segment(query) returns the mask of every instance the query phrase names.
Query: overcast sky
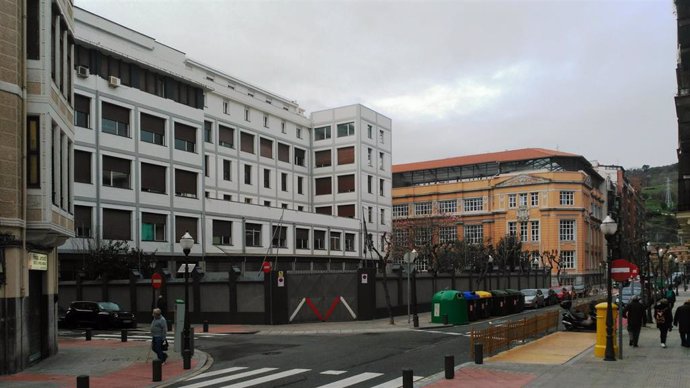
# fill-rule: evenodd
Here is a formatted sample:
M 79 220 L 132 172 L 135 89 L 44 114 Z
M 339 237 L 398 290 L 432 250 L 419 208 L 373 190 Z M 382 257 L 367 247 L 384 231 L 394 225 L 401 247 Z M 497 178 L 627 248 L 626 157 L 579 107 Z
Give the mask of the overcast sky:
M 393 119 L 393 163 L 400 163 L 528 147 L 541 147 L 579 154 L 590 160 L 632 168 L 647 164 L 654 166 L 676 163 L 677 128 L 674 104 L 677 32 L 672 0 L 630 1 L 346 1 L 74 0 L 75 5 L 150 36 L 228 74 L 298 102 L 308 112 L 359 102 Z

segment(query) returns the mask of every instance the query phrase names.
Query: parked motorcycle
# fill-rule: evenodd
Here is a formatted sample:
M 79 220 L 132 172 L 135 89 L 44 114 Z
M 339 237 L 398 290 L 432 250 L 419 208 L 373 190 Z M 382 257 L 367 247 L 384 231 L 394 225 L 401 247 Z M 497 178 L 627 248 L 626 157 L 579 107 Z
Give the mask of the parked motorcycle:
M 565 310 L 562 315 L 562 323 L 567 331 L 585 330 L 592 331 L 596 331 L 596 311 L 593 303 L 590 303 L 590 310 L 589 314 L 572 309 L 572 300 L 565 300 L 559 304 Z

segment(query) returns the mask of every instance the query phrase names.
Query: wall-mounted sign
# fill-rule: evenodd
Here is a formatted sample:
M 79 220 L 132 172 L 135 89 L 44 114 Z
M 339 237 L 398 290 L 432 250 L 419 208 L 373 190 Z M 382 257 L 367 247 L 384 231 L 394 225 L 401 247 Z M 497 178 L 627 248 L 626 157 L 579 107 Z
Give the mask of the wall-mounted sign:
M 33 252 L 29 252 L 29 270 L 36 270 L 47 271 L 48 267 L 48 256 L 45 254 L 37 253 Z

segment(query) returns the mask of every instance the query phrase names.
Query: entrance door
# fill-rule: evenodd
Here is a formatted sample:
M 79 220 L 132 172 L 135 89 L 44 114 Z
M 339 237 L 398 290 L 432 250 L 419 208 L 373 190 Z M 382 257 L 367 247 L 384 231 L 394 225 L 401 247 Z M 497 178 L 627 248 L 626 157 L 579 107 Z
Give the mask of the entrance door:
M 38 361 L 42 358 L 42 344 L 44 343 L 45 335 L 42 328 L 47 327 L 46 323 L 47 307 L 44 302 L 45 297 L 43 291 L 43 283 L 45 271 L 29 270 L 29 287 L 28 310 L 28 325 L 27 323 L 29 333 L 28 337 L 29 343 L 29 365 Z

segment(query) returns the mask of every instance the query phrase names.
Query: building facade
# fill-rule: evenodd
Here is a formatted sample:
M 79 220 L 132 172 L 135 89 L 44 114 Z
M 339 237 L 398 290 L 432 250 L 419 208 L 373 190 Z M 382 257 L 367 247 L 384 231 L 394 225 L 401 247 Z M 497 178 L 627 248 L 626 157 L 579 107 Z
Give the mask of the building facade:
M 683 0 L 675 0 L 678 30 L 678 61 L 676 70 L 678 90 L 675 101 L 678 123 L 678 146 L 677 150 L 678 164 L 678 194 L 677 217 L 682 241 L 688 241 L 690 237 L 690 2 Z
M 410 249 L 426 244 L 437 244 L 461 239 L 469 243 L 497 244 L 507 234 L 518 238 L 531 263 L 541 266 L 553 266 L 553 274 L 557 273 L 557 265 L 543 258 L 545 253 L 555 252 L 554 259 L 560 263 L 563 284 L 595 284 L 601 280 L 604 240 L 599 226 L 605 215 L 605 197 L 601 190 L 604 180 L 582 156 L 543 149 L 523 149 L 398 165 L 393 166 L 393 219 L 395 240 L 410 241 Z M 422 262 L 422 268 L 432 264 Z
M 74 234 L 71 172 L 73 163 L 72 152 L 74 146 L 72 73 L 74 25 L 71 0 L 50 0 L 27 1 L 8 0 L 3 2 L 0 11 L 3 30 L 0 39 L 3 54 L 0 59 L 0 157 L 0 285 L 0 374 L 14 373 L 57 352 L 57 330 L 56 326 L 58 279 L 57 247 Z
M 239 266 L 243 271 L 258 271 L 266 257 L 280 269 L 297 270 L 353 269 L 361 265 L 365 228 L 375 240 L 390 229 L 391 189 L 391 119 L 358 104 L 316 112 L 307 117 L 297 103 L 216 70 L 147 36 L 75 7 L 75 130 L 74 207 L 76 236 L 60 248 L 61 274 L 64 280 L 73 278 L 83 265 L 84 253 L 93 241 L 123 240 L 146 252 L 155 252 L 160 264 L 174 273 L 183 257 L 178 239 L 187 231 L 196 239 L 189 258 L 206 272 L 227 271 Z

